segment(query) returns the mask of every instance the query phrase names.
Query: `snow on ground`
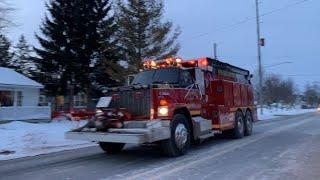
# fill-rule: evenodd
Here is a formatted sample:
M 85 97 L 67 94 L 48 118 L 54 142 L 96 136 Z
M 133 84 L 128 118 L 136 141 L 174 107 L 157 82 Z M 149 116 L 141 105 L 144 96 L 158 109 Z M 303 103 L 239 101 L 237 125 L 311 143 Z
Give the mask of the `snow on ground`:
M 77 127 L 77 122 L 63 120 L 65 121 L 54 121 L 50 123 L 42 123 L 34 124 L 25 122 L 17 121 L 5 124 L 0 124 L 0 132 L 1 136 L 0 141 L 0 160 L 5 160 L 23 157 L 32 156 L 67 150 L 91 146 L 95 143 L 90 143 L 83 141 L 78 141 L 68 140 L 64 139 L 64 133 L 76 127 Z M 78 125 L 83 125 L 87 121 L 81 121 Z
M 261 120 L 267 120 L 275 118 L 281 116 L 297 115 L 306 113 L 315 112 L 318 110 L 316 109 L 301 109 L 300 107 L 284 108 L 277 108 L 273 107 L 271 108 L 264 108 L 263 110 L 263 114 L 262 116 L 259 108 L 258 111 L 258 119 Z

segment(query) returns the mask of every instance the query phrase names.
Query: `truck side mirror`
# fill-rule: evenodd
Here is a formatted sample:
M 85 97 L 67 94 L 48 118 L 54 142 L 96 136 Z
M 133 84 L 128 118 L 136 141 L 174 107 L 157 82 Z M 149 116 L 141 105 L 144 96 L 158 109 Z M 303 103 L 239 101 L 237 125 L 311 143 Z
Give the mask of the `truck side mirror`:
M 135 77 L 135 75 L 129 75 L 127 78 L 127 85 L 131 85 Z

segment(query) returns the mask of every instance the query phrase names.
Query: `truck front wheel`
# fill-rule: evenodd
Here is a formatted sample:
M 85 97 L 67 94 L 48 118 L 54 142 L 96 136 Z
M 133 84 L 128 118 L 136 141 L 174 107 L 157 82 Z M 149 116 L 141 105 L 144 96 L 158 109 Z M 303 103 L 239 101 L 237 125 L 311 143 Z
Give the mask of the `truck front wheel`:
M 173 157 L 177 157 L 185 154 L 190 145 L 190 134 L 191 136 L 190 130 L 189 123 L 188 125 L 187 119 L 184 115 L 180 114 L 175 114 L 171 123 L 171 136 L 168 140 L 164 140 L 161 145 L 163 150 L 166 155 Z
M 124 148 L 125 144 L 121 143 L 113 143 L 103 142 L 99 142 L 99 144 L 100 148 L 108 154 L 116 154 L 118 153 Z

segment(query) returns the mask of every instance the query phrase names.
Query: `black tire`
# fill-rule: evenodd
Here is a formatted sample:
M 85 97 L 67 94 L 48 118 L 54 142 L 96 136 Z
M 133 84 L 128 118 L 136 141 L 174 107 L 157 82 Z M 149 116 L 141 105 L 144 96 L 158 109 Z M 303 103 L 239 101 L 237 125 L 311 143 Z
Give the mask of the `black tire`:
M 187 119 L 184 115 L 180 114 L 179 114 L 174 115 L 174 116 L 170 126 L 171 126 L 171 137 L 167 140 L 162 141 L 161 144 L 163 150 L 165 154 L 171 157 L 176 157 L 184 155 L 187 151 L 190 146 L 190 142 L 191 136 L 190 129 Z M 176 137 L 176 133 L 182 135 Z
M 113 143 L 103 142 L 99 142 L 99 144 L 100 148 L 108 154 L 116 154 L 120 152 L 121 152 L 125 145 L 126 144 L 120 143 Z
M 244 135 L 246 136 L 250 136 L 252 134 L 253 126 L 253 122 L 252 113 L 249 111 L 247 111 L 245 117 L 244 121 L 245 127 Z
M 235 117 L 235 126 L 232 132 L 232 135 L 234 139 L 239 139 L 243 137 L 244 135 L 244 118 L 241 112 L 239 111 L 237 111 Z

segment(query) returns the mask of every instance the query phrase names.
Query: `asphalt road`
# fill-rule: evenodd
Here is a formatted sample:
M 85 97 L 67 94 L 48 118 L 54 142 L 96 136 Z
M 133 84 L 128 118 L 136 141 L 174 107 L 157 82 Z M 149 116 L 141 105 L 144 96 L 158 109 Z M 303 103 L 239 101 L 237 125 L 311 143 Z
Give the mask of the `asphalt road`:
M 289 180 L 299 179 L 308 180 L 316 180 L 320 179 L 320 113 L 314 113 L 291 117 L 283 117 L 276 120 L 257 123 L 254 128 L 254 133 L 251 137 L 247 137 L 240 140 L 236 140 L 220 137 L 211 139 L 198 146 L 193 146 L 187 155 L 177 158 L 167 158 L 163 156 L 157 147 L 127 147 L 121 154 L 112 156 L 106 155 L 97 147 L 93 147 L 38 156 L 34 157 L 5 161 L 0 161 L 0 179 L 8 180 L 13 179 L 33 180 L 42 179 L 48 180 L 79 179 L 168 179 L 241 179 L 248 180 L 253 179 L 264 180 L 274 179 Z

